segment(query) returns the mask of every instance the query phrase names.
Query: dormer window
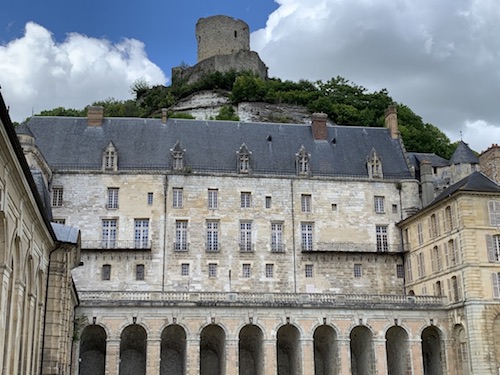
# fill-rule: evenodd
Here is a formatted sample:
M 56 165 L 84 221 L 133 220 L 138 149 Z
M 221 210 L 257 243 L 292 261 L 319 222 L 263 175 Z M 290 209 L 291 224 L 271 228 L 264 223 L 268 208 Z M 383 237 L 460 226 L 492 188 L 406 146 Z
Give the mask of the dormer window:
M 310 173 L 310 168 L 309 163 L 310 155 L 306 152 L 305 148 L 302 144 L 301 146 L 298 153 L 296 153 L 296 169 L 297 175 L 302 175 L 302 176 L 311 174 Z
M 103 171 L 117 171 L 118 159 L 118 155 L 116 147 L 114 146 L 112 142 L 110 142 L 106 148 L 103 154 L 102 161 Z
M 183 169 L 184 167 L 184 156 L 185 150 L 182 149 L 178 140 L 170 151 L 172 158 L 172 169 L 178 171 Z
M 374 148 L 373 147 L 370 153 L 367 158 L 367 166 L 368 174 L 369 178 L 383 178 L 382 164 L 381 159 L 376 152 Z
M 248 149 L 244 143 L 243 143 L 237 153 L 238 169 L 238 173 L 244 174 L 248 174 L 250 171 L 250 161 L 251 153 Z

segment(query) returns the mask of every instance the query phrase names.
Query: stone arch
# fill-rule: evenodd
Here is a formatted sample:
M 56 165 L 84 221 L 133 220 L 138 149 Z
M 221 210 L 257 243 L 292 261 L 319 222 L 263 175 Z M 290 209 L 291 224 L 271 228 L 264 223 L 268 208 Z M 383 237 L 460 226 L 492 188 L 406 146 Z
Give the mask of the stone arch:
M 160 375 L 181 375 L 185 373 L 186 355 L 186 332 L 184 328 L 176 324 L 165 326 L 161 334 L 160 370 Z
M 140 325 L 134 324 L 128 326 L 122 331 L 120 341 L 120 358 L 119 375 L 146 375 L 146 356 L 147 344 L 146 346 L 147 335 L 146 330 Z
M 386 332 L 385 339 L 386 337 L 386 351 L 388 375 L 398 375 L 411 374 L 412 367 L 411 366 L 411 357 L 409 347 L 408 334 L 406 330 L 400 326 L 391 326 Z
M 373 341 L 373 335 L 370 329 L 365 326 L 356 326 L 351 330 L 350 337 L 351 367 L 351 375 L 369 375 L 375 373 L 375 359 Z
M 277 375 L 301 375 L 301 361 L 300 338 L 300 334 L 299 330 L 295 325 L 287 324 L 279 328 L 277 332 L 277 364 L 278 368 Z
M 422 352 L 424 375 L 443 375 L 443 347 L 441 341 L 441 334 L 439 330 L 434 326 L 428 326 L 423 330 L 421 335 L 422 347 Z
M 37 337 L 33 335 L 34 309 L 35 301 L 31 300 L 34 296 L 33 292 L 35 288 L 34 285 L 35 276 L 33 275 L 34 263 L 32 256 L 28 253 L 25 262 L 23 276 L 24 286 L 24 294 L 20 303 L 20 310 L 22 318 L 19 324 L 20 336 L 17 343 L 18 346 L 19 360 L 18 368 L 21 373 L 30 373 L 28 365 L 31 363 L 31 356 L 33 352 L 32 346 Z
M 457 375 L 469 375 L 469 357 L 468 342 L 466 332 L 462 324 L 456 324 L 453 330 L 453 342 L 456 367 L 456 371 Z
M 330 326 L 325 324 L 326 325 L 321 325 L 316 328 L 313 335 L 314 345 L 314 359 L 315 375 L 332 375 L 338 373 L 338 344 L 336 331 Z
M 257 326 L 252 324 L 248 324 L 241 329 L 239 335 L 239 375 L 259 375 L 263 374 L 264 369 L 263 367 L 264 361 L 263 344 L 262 346 L 263 338 L 263 331 Z
M 211 324 L 203 328 L 200 335 L 200 375 L 225 375 L 225 332 L 219 325 Z
M 87 325 L 82 331 L 80 338 L 79 367 L 79 375 L 105 375 L 106 344 L 107 334 L 104 328 L 99 325 Z

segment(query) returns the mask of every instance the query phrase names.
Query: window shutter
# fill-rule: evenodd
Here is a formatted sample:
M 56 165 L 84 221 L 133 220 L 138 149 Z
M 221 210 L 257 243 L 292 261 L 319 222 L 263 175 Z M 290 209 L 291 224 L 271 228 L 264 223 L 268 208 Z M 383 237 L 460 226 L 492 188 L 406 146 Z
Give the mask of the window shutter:
M 495 250 L 493 240 L 493 236 L 489 235 L 486 235 L 487 253 L 489 262 L 495 262 L 496 260 Z
M 431 249 L 431 268 L 432 272 L 435 272 L 436 270 L 436 255 L 435 248 Z
M 458 274 L 457 278 L 457 282 L 458 296 L 458 300 L 462 300 L 464 299 L 462 295 L 462 289 L 461 278 Z
M 454 302 L 453 301 L 453 297 L 451 281 L 450 279 L 447 279 L 448 295 L 449 304 L 450 303 Z
M 499 285 L 498 274 L 496 273 L 492 273 L 492 281 L 493 295 L 494 299 L 499 299 L 500 297 Z
M 445 254 L 445 257 L 446 267 L 449 267 L 449 248 L 447 243 L 444 243 L 443 246 Z

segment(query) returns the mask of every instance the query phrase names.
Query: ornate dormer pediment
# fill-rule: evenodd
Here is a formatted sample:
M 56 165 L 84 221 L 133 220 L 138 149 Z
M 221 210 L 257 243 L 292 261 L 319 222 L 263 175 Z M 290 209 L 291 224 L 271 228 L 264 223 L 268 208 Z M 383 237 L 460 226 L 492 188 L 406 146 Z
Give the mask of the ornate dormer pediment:
M 107 146 L 102 156 L 102 168 L 104 172 L 116 172 L 118 169 L 118 153 L 117 149 L 114 144 L 110 141 Z
M 177 171 L 182 170 L 183 170 L 184 166 L 184 159 L 185 151 L 187 150 L 182 149 L 179 139 L 177 141 L 172 149 L 170 149 L 170 153 L 172 157 L 172 169 Z
M 251 154 L 252 154 L 248 149 L 244 142 L 240 147 L 239 151 L 237 151 L 237 159 L 238 173 L 245 174 L 246 174 L 250 173 L 251 167 Z
M 369 154 L 366 159 L 367 161 L 367 165 L 368 177 L 371 178 L 383 178 L 382 160 L 381 159 L 374 148 L 372 148 Z
M 305 176 L 310 175 L 310 154 L 308 154 L 304 146 L 302 144 L 299 150 L 295 155 L 296 155 L 296 171 L 297 175 L 301 176 Z

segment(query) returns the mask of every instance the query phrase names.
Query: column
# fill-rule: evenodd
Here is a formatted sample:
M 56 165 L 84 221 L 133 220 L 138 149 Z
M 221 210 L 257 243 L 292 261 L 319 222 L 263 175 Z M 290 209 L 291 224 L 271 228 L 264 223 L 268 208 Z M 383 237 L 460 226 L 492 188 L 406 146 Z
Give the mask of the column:
M 375 370 L 377 374 L 387 374 L 387 363 L 386 342 L 386 338 L 380 338 L 378 339 L 374 339 L 373 341 L 375 360 L 375 366 L 376 366 Z
M 157 338 L 158 339 L 147 339 L 146 368 L 146 374 L 158 374 L 160 367 L 160 359 L 161 339 Z
M 343 339 L 338 339 L 338 343 L 340 363 L 338 365 L 339 374 L 344 375 L 351 375 L 351 361 L 350 338 L 345 338 Z
M 264 366 L 264 375 L 277 375 L 277 358 L 276 339 L 275 339 L 263 340 L 262 346 L 263 344 L 264 361 L 265 365 Z
M 301 352 L 302 358 L 299 360 L 301 364 L 301 375 L 315 375 L 314 350 L 314 339 L 300 339 Z
M 411 356 L 411 363 L 414 375 L 423 375 L 424 373 L 423 369 L 422 346 L 421 339 L 414 339 L 409 341 Z
M 195 339 L 187 339 L 186 342 L 186 372 L 185 370 L 186 375 L 199 375 L 200 371 L 200 342 L 199 337 Z
M 239 345 L 239 339 L 232 339 L 230 340 L 226 339 L 225 362 L 225 375 L 239 375 L 239 351 L 238 353 Z
M 106 347 L 105 370 L 106 375 L 117 375 L 119 372 L 120 348 L 120 339 L 107 339 L 106 343 Z

